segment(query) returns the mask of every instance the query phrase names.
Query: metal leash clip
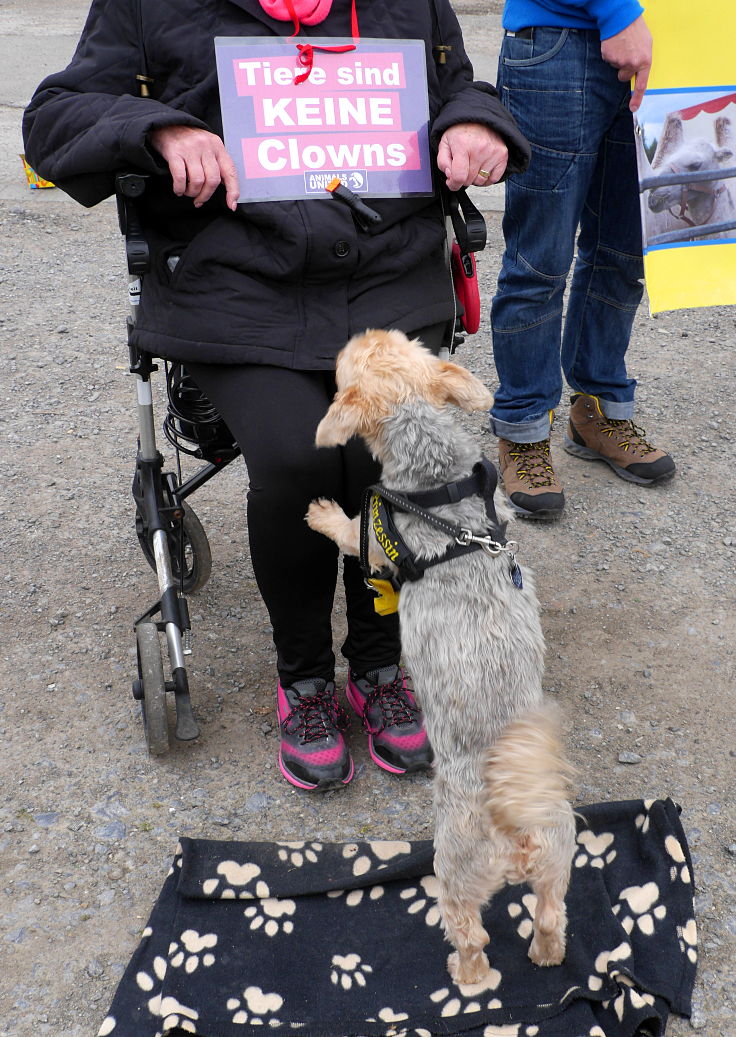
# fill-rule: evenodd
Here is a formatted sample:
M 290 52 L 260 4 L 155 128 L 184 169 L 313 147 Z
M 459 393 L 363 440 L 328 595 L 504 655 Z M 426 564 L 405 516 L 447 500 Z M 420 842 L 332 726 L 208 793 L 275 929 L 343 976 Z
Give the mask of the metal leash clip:
M 455 538 L 456 542 L 462 546 L 467 546 L 472 543 L 477 543 L 488 554 L 493 558 L 504 552 L 509 553 L 513 559 L 518 548 L 518 543 L 514 541 L 509 541 L 504 545 L 492 539 L 490 535 L 482 536 L 478 536 L 472 533 L 472 531 L 463 527 Z

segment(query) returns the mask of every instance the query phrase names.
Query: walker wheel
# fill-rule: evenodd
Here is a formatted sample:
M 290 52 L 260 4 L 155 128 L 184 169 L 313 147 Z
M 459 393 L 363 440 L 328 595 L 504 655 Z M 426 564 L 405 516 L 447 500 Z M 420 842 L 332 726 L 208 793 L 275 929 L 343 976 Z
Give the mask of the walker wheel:
M 161 655 L 161 647 L 157 626 L 152 622 L 145 621 L 137 625 L 136 632 L 139 674 L 138 691 L 142 690 L 141 710 L 148 750 L 151 755 L 163 755 L 169 750 L 169 739 L 165 681 Z
M 182 525 L 169 534 L 168 540 L 172 571 L 178 583 L 181 566 L 181 539 L 183 535 L 183 581 L 180 586 L 185 595 L 200 589 L 208 580 L 211 573 L 212 559 L 208 538 L 200 521 L 193 509 L 184 501 Z M 155 557 L 149 539 L 139 516 L 137 516 L 136 528 L 141 548 L 151 568 L 156 570 Z

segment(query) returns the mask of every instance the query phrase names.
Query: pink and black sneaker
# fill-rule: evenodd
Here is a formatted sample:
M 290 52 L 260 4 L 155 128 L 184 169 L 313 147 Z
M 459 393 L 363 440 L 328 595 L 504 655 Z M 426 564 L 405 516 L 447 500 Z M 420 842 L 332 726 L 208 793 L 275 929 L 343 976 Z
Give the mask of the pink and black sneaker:
M 325 791 L 345 785 L 352 779 L 354 771 L 353 762 L 340 729 L 348 725 L 348 717 L 337 703 L 334 682 L 319 678 L 297 680 L 285 689 L 279 682 L 277 693 L 277 711 L 281 734 L 279 754 L 279 767 L 286 780 L 296 787 L 307 790 Z
M 369 750 L 372 758 L 378 766 L 394 774 L 411 773 L 428 769 L 432 761 L 432 752 L 423 723 L 423 715 L 413 696 L 408 676 L 397 664 L 370 671 L 362 679 L 350 672 L 346 690 L 347 698 L 355 712 L 361 717 L 368 736 Z

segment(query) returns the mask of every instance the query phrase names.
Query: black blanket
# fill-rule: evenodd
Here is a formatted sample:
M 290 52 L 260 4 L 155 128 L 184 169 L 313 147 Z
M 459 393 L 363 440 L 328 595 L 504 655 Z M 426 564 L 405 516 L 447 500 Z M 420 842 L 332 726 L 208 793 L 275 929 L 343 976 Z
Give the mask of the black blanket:
M 445 967 L 449 948 L 439 924 L 431 842 L 295 843 L 237 842 L 184 839 L 148 923 L 99 1032 L 100 1037 L 154 1037 L 161 1034 L 193 1034 L 210 1037 L 298 1033 L 310 1037 L 426 1037 L 455 1034 L 477 1037 L 623 1037 L 663 1034 L 669 1012 L 688 1015 L 697 959 L 691 860 L 676 805 L 669 800 L 602 804 L 580 809 L 577 853 L 568 898 L 568 952 L 562 966 L 541 969 L 527 959 L 534 902 L 527 885 L 505 888 L 484 914 L 493 976 L 485 988 L 453 986 Z

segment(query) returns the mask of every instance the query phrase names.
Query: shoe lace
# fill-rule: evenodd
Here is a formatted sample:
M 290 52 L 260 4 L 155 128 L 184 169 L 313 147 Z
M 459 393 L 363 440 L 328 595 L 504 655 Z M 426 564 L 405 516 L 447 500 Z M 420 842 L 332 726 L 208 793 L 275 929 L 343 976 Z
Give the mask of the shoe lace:
M 420 711 L 418 706 L 412 704 L 408 697 L 404 688 L 404 681 L 406 674 L 400 672 L 390 683 L 376 684 L 366 698 L 363 719 L 364 726 L 368 728 L 375 734 L 379 733 L 389 727 L 409 724 L 413 723 L 415 717 Z M 380 725 L 376 728 L 369 724 L 367 717 L 369 709 L 377 705 L 381 715 Z
M 334 695 L 325 690 L 311 696 L 302 696 L 297 692 L 298 700 L 282 722 L 283 729 L 290 734 L 297 733 L 300 737 L 301 744 L 317 741 L 332 734 L 334 729 L 342 729 L 348 726 L 349 720 L 347 714 L 337 702 Z
M 653 452 L 655 448 L 646 439 L 645 430 L 638 426 L 630 419 L 610 419 L 606 418 L 600 422 L 600 431 L 610 438 L 615 436 L 621 449 L 642 455 Z
M 531 487 L 535 488 L 552 485 L 555 479 L 555 474 L 551 463 L 549 441 L 545 440 L 539 442 L 529 443 L 513 443 L 509 455 L 517 464 L 517 476 L 520 481 L 528 480 Z

